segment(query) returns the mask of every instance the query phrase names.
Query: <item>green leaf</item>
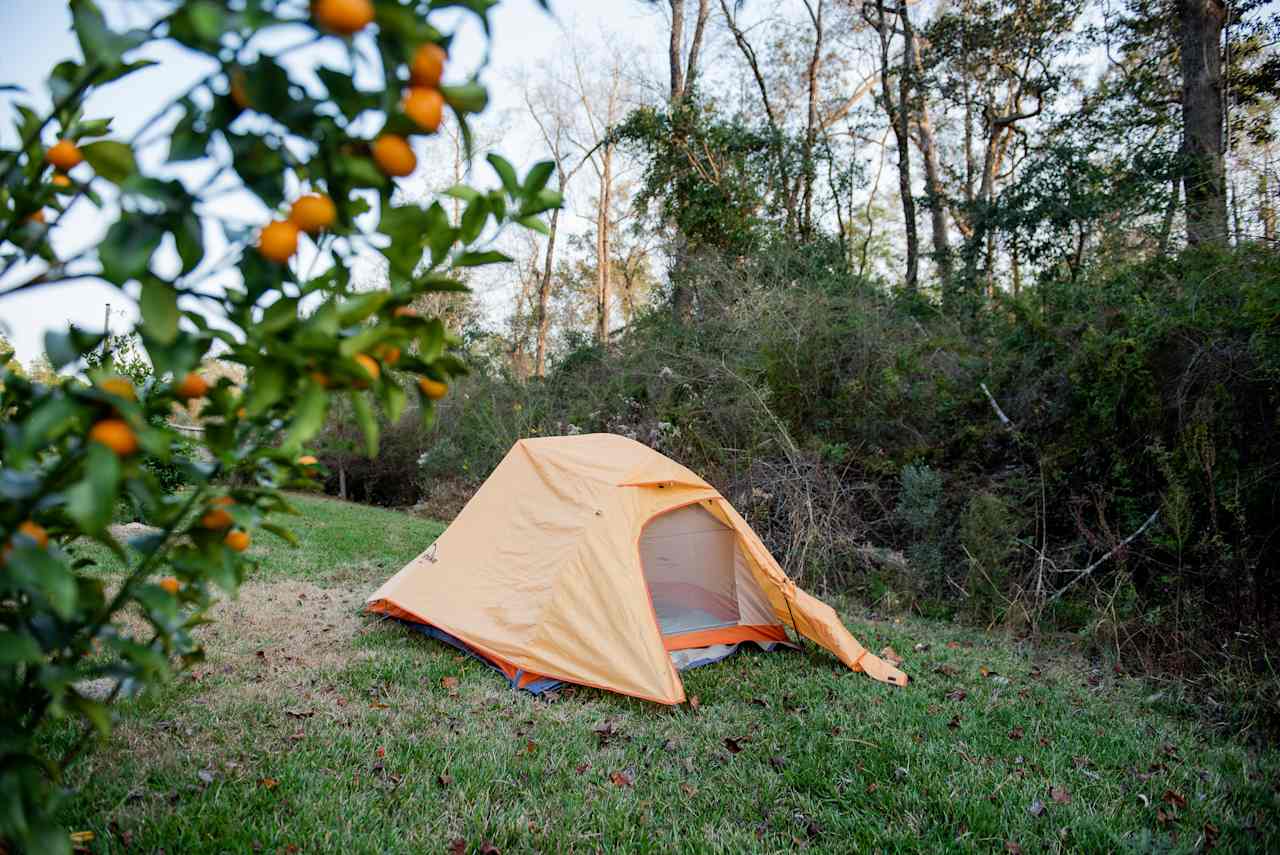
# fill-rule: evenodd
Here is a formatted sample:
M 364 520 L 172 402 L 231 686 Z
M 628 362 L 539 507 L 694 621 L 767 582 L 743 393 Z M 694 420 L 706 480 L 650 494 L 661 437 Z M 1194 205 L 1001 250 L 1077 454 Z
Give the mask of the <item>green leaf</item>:
M 513 261 L 510 257 L 499 251 L 490 250 L 478 252 L 464 252 L 457 256 L 453 262 L 453 267 L 472 267 Z
M 20 547 L 12 550 L 6 562 L 6 586 L 15 585 L 20 588 L 42 595 L 57 614 L 65 619 L 70 618 L 75 610 L 77 599 L 77 588 L 74 575 L 66 565 L 47 550 L 30 547 Z
M 323 425 L 328 408 L 329 397 L 323 388 L 312 384 L 299 400 L 294 417 L 282 441 L 282 447 L 292 454 L 319 431 Z
M 389 377 L 386 382 L 379 384 L 377 391 L 380 403 L 388 421 L 393 424 L 399 420 L 407 403 L 408 397 L 402 388 Z
M 478 83 L 470 83 L 461 85 L 449 86 L 441 86 L 440 90 L 448 104 L 461 114 L 482 112 L 487 104 L 488 97 L 486 89 Z
M 301 545 L 296 535 L 290 530 L 274 523 L 262 523 L 260 527 L 285 541 L 295 548 Z
M 181 273 L 184 275 L 191 272 L 203 260 L 204 249 L 202 224 L 198 216 L 193 213 L 189 212 L 180 217 L 171 229 L 174 236 L 176 247 L 182 262 Z
M 119 34 L 111 30 L 95 3 L 90 0 L 71 0 L 72 23 L 86 62 L 101 65 L 109 69 L 120 65 L 124 53 L 140 45 L 145 39 L 145 34 L 135 32 Z
M 478 195 L 474 200 L 467 205 L 463 213 L 459 226 L 459 240 L 465 245 L 475 242 L 484 228 L 490 212 L 487 198 Z
M 544 188 L 554 172 L 555 164 L 551 161 L 543 161 L 534 165 L 528 172 L 523 189 L 526 198 L 533 198 Z
M 364 294 L 344 302 L 338 308 L 338 320 L 343 327 L 362 321 L 378 311 L 391 295 L 385 291 L 377 291 Z
M 298 298 L 281 298 L 266 308 L 258 325 L 259 329 L 269 332 L 277 332 L 286 328 L 297 319 Z
M 111 520 L 120 476 L 120 463 L 114 452 L 99 443 L 91 443 L 87 452 L 83 479 L 68 491 L 67 512 L 85 532 L 95 534 L 103 531 Z
M 29 414 L 22 425 L 22 438 L 21 447 L 29 452 L 54 442 L 74 424 L 80 410 L 73 401 L 64 397 L 54 397 L 39 406 Z
M 373 458 L 377 456 L 379 443 L 379 427 L 368 399 L 363 392 L 351 394 L 352 404 L 357 423 L 361 429 L 365 439 L 367 457 Z
M 520 185 L 515 169 L 507 160 L 496 154 L 491 153 L 487 156 L 487 160 L 496 171 L 506 191 L 510 196 L 515 197 L 519 195 Z
M 151 257 L 158 247 L 163 237 L 163 230 L 148 218 L 141 216 L 129 216 L 122 218 L 112 225 L 99 247 L 99 256 L 103 269 L 103 277 L 118 285 L 141 276 L 147 271 Z
M 139 301 L 145 333 L 160 343 L 166 345 L 170 344 L 177 338 L 180 316 L 176 290 L 168 283 L 158 279 L 148 278 L 142 285 Z
M 544 235 L 549 236 L 550 232 L 546 223 L 536 216 L 519 217 L 514 221 L 526 228 Z
M 255 367 L 250 379 L 250 387 L 244 404 L 247 414 L 252 417 L 265 412 L 285 395 L 288 374 L 284 367 L 277 361 L 265 361 Z
M 137 165 L 131 148 L 125 143 L 109 140 L 102 140 L 80 146 L 84 158 L 93 168 L 98 175 L 118 185 L 137 172 Z
M 10 666 L 24 663 L 39 662 L 43 657 L 43 652 L 35 639 L 28 635 L 0 630 L 0 666 Z

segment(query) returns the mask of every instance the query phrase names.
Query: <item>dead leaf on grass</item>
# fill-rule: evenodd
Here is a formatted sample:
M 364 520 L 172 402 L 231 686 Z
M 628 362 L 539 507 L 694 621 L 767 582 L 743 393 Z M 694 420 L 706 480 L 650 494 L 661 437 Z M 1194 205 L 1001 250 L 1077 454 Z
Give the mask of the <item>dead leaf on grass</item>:
M 501 855 L 501 850 L 488 841 L 486 841 L 481 844 L 479 851 L 480 855 Z
M 770 758 L 770 765 L 777 771 L 782 771 L 787 764 L 787 760 L 783 755 L 777 754 Z
M 697 788 L 687 783 L 681 783 L 681 789 L 686 797 L 693 797 L 697 792 Z
M 83 845 L 92 842 L 95 838 L 95 833 L 91 831 L 70 832 L 70 842 L 74 845 Z
M 700 697 L 697 695 L 693 695 L 688 698 L 689 707 L 695 712 L 699 711 L 701 704 Z
M 449 844 L 449 851 L 450 855 L 466 855 L 467 846 L 465 840 L 461 838 L 456 838 Z
M 967 693 L 964 689 L 958 688 L 944 695 L 946 699 L 952 701 L 962 701 L 966 699 Z
M 1179 793 L 1171 789 L 1166 789 L 1162 795 L 1162 800 L 1172 805 L 1180 810 L 1185 809 L 1187 805 L 1187 801 L 1185 797 Z
M 277 779 L 268 777 L 258 779 L 257 784 L 267 790 L 273 790 L 279 785 L 279 781 Z
M 1016 726 L 1008 733 L 1008 738 L 1011 740 L 1021 740 L 1024 736 L 1024 729 L 1020 726 Z
M 453 676 L 446 676 L 441 679 L 441 687 L 447 690 L 450 697 L 458 697 L 459 678 Z
M 380 710 L 389 709 L 391 705 L 378 701 L 370 701 L 370 708 L 373 709 Z
M 576 774 L 580 775 L 584 774 L 591 769 L 590 763 L 585 761 L 579 763 L 575 768 Z
M 959 672 L 956 668 L 948 664 L 942 664 L 933 669 L 934 673 L 939 673 L 945 676 L 952 677 L 958 676 Z
M 739 754 L 743 749 L 742 744 L 749 741 L 749 737 L 743 736 L 741 737 L 727 737 L 723 739 L 723 744 L 728 751 L 733 754 Z
M 315 710 L 298 710 L 286 709 L 285 714 L 291 718 L 302 719 L 313 717 L 315 714 Z
M 1005 842 L 1005 852 L 1009 855 L 1022 855 L 1022 850 L 1020 844 L 1014 841 L 1010 840 Z
M 632 787 L 634 780 L 634 774 L 629 770 L 614 771 L 610 775 L 610 780 L 616 787 L 623 788 L 627 788 Z
M 1072 797 L 1069 791 L 1063 787 L 1057 787 L 1051 786 L 1050 791 L 1050 796 L 1053 802 L 1060 804 L 1070 804 L 1072 801 Z
M 449 788 L 454 782 L 453 776 L 446 772 L 444 772 L 437 776 L 437 784 L 442 788 Z
M 904 661 L 891 646 L 885 646 L 880 652 L 879 657 L 895 667 L 902 665 Z

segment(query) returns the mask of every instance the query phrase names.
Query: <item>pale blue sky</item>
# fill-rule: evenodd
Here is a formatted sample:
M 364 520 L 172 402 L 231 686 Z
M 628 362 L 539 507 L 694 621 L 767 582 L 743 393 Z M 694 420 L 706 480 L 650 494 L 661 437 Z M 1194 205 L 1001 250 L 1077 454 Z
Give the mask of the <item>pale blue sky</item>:
M 491 119 L 500 116 L 503 123 L 495 148 L 517 163 L 529 164 L 540 155 L 532 132 L 523 122 L 523 85 L 532 69 L 564 52 L 568 28 L 592 41 L 610 32 L 653 57 L 661 58 L 663 18 L 642 0 L 552 0 L 553 17 L 545 14 L 533 0 L 506 0 L 493 15 L 493 63 L 481 73 L 492 94 Z M 15 101 L 46 109 L 44 78 L 50 68 L 63 58 L 79 58 L 66 3 L 49 0 L 0 0 L 0 32 L 4 33 L 5 50 L 0 55 L 0 83 L 23 86 L 27 95 L 0 94 L 0 136 L 7 144 L 15 140 L 12 105 Z M 132 302 L 114 288 L 98 283 L 88 282 L 50 287 L 0 299 L 0 330 L 13 344 L 24 363 L 42 353 L 44 331 L 71 323 L 100 330 L 106 303 L 113 305 L 113 328 L 122 329 L 133 315 Z M 126 139 L 161 106 L 213 69 L 208 61 L 175 47 L 153 55 L 161 64 L 99 91 L 88 103 L 87 116 L 114 116 L 116 134 Z M 82 200 L 74 214 L 60 224 L 52 240 L 62 256 L 85 245 L 105 228 L 103 216 Z M 469 15 L 441 14 L 438 26 L 463 21 L 451 58 L 452 68 L 475 69 L 483 55 L 483 39 Z M 140 24 L 163 3 L 140 0 L 98 0 L 113 21 L 123 15 Z M 304 62 L 343 63 L 343 53 L 335 39 L 324 47 L 296 54 Z M 250 200 L 232 198 L 226 203 L 236 215 L 253 223 L 267 215 Z M 144 168 L 159 161 L 164 152 L 163 144 L 143 158 Z M 305 33 L 280 33 L 279 45 L 289 45 Z M 430 169 L 433 149 L 423 149 L 422 169 Z M 22 278 L 24 270 L 15 270 L 0 288 Z M 198 167 L 184 171 L 187 177 L 200 173 Z

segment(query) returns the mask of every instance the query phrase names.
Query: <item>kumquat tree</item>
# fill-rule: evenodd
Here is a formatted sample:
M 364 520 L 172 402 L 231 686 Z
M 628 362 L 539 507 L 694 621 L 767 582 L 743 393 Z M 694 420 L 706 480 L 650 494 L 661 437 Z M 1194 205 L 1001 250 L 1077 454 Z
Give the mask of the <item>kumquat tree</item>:
M 467 140 L 467 119 L 486 106 L 486 90 L 475 78 L 446 86 L 450 34 L 433 25 L 448 6 L 479 16 L 486 30 L 493 0 L 202 0 L 175 3 L 146 29 L 116 29 L 92 0 L 69 0 L 83 60 L 60 62 L 48 75 L 49 112 L 18 106 L 17 146 L 0 150 L 0 302 L 18 292 L 96 276 L 138 303 L 140 318 L 134 330 L 153 372 L 139 385 L 103 351 L 104 333 L 71 328 L 46 337 L 46 351 L 60 382 L 44 384 L 6 367 L 0 383 L 0 851 L 67 852 L 72 844 L 54 820 L 68 766 L 112 726 L 111 701 L 141 691 L 202 657 L 191 630 L 203 622 L 217 590 L 233 594 L 252 563 L 245 550 L 263 532 L 292 541 L 280 519 L 293 511 L 282 490 L 306 483 L 319 469 L 308 449 L 335 398 L 347 398 L 372 455 L 378 446 L 378 408 L 393 421 L 417 394 L 426 418 L 464 364 L 450 352 L 456 341 L 437 318 L 421 316 L 410 305 L 425 293 L 463 290 L 462 271 L 508 260 L 491 246 L 498 232 L 512 226 L 543 231 L 538 215 L 560 205 L 560 195 L 547 187 L 553 166 L 539 163 L 521 180 L 508 161 L 488 157 L 502 185 L 486 191 L 460 185 L 446 191 L 462 212 L 454 219 L 440 202 L 405 204 L 395 183 L 418 166 L 411 140 L 455 121 Z M 130 75 L 147 65 L 146 48 L 165 40 L 213 60 L 217 69 L 158 110 L 129 140 L 113 135 L 112 119 L 84 114 L 86 98 L 104 88 L 126 98 Z M 58 256 L 49 240 L 71 210 L 90 206 L 107 222 L 101 241 Z M 223 221 L 205 198 L 230 184 L 255 195 L 265 212 L 257 229 Z M 103 585 L 77 547 L 90 541 L 106 547 L 131 568 L 119 584 Z M 351 264 L 360 253 L 379 253 L 389 268 L 389 288 L 360 292 L 352 287 Z M 189 444 L 168 423 L 179 405 L 196 407 L 203 431 L 197 454 L 178 455 Z M 108 527 L 120 502 L 127 502 L 154 531 L 121 543 Z M 306 67 L 307 46 L 337 39 L 347 46 L 345 67 Z M 162 460 L 183 468 L 189 487 L 167 493 L 146 461 Z M 40 734 L 69 718 L 81 721 L 82 735 L 50 752 Z M 212 356 L 243 367 L 243 382 L 201 375 L 202 360 Z M 113 687 L 106 700 L 91 698 L 76 687 L 106 677 Z M 203 181 L 174 177 L 174 164 L 208 163 Z M 269 53 L 281 32 L 303 34 L 297 44 Z

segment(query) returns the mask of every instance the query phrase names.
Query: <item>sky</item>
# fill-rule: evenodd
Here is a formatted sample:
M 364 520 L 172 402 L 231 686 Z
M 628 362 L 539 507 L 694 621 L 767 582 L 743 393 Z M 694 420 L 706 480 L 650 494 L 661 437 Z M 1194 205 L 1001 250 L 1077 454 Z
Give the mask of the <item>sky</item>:
M 531 127 L 520 119 L 526 112 L 522 91 L 534 69 L 561 56 L 569 39 L 623 39 L 643 56 L 662 57 L 665 20 L 642 0 L 553 0 L 550 16 L 533 0 L 505 0 L 492 15 L 492 61 L 480 73 L 490 90 L 489 125 L 496 128 L 494 148 L 523 170 L 539 157 L 541 147 Z M 42 112 L 48 108 L 45 80 L 48 70 L 64 58 L 80 59 L 67 4 L 50 0 L 0 0 L 0 31 L 5 32 L 5 50 L 0 55 L 0 84 L 16 84 L 26 91 L 0 93 L 0 140 L 10 145 L 16 141 L 13 103 L 24 103 Z M 42 353 L 44 332 L 74 325 L 100 330 L 109 303 L 112 329 L 122 331 L 137 315 L 132 300 L 113 287 L 99 282 L 77 282 L 0 297 L 0 331 L 14 346 L 20 361 L 28 363 Z M 113 117 L 113 136 L 126 140 L 165 104 L 214 68 L 210 61 L 172 45 L 147 55 L 160 63 L 100 90 L 87 102 L 86 117 Z M 61 257 L 97 240 L 111 221 L 110 210 L 101 213 L 82 200 L 52 235 L 53 246 Z M 432 21 L 443 30 L 457 30 L 450 61 L 452 70 L 480 68 L 485 48 L 483 36 L 470 15 L 449 12 Z M 165 3 L 142 0 L 98 0 L 109 19 L 139 25 Z M 219 201 L 219 212 L 250 224 L 264 222 L 269 214 L 244 193 Z M 341 64 L 344 54 L 336 38 L 325 44 L 293 54 L 290 70 L 314 64 Z M 139 155 L 143 170 L 154 175 L 165 154 L 163 142 Z M 441 145 L 420 148 L 420 173 L 438 170 Z M 275 49 L 300 41 L 307 32 L 285 28 L 274 40 Z M 192 183 L 208 172 L 200 164 L 178 168 L 172 174 Z M 35 268 L 17 268 L 0 283 L 0 291 L 30 275 Z M 163 139 L 164 125 L 143 137 Z M 486 185 L 491 178 L 477 170 L 475 181 Z M 211 256 L 222 249 L 214 243 L 206 247 Z M 418 175 L 406 181 L 431 180 Z

